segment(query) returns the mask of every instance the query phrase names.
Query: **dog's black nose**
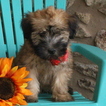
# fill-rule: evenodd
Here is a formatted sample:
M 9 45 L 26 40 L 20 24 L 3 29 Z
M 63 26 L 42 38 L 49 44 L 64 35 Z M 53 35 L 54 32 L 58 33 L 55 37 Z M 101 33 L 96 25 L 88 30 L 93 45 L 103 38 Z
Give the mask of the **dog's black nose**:
M 47 51 L 51 54 L 55 54 L 56 50 L 54 49 L 50 49 Z

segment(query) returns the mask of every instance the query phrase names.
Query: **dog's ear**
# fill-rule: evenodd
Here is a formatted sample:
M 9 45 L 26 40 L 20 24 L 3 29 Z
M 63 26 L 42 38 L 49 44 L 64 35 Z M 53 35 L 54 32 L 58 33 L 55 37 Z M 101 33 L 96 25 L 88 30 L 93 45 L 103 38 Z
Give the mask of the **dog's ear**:
M 70 35 L 69 38 L 72 39 L 73 39 L 76 33 L 77 27 L 78 26 L 77 23 L 77 19 L 75 15 L 71 16 L 70 16 L 68 24 L 69 26 Z
M 23 18 L 21 22 L 21 26 L 23 31 L 24 37 L 24 38 L 29 39 L 31 35 L 32 30 L 32 26 L 30 21 L 30 17 L 29 19 L 28 14 L 26 14 L 26 18 Z

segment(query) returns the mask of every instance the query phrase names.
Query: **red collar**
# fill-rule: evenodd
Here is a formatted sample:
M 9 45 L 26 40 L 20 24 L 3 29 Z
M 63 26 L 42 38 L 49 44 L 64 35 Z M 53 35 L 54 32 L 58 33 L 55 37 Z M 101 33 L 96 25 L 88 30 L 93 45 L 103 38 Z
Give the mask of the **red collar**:
M 64 55 L 60 57 L 59 58 L 58 60 L 52 59 L 50 61 L 52 65 L 57 65 L 61 63 L 62 62 L 64 62 L 68 60 L 68 59 L 69 54 L 67 50 L 65 54 L 66 55 Z

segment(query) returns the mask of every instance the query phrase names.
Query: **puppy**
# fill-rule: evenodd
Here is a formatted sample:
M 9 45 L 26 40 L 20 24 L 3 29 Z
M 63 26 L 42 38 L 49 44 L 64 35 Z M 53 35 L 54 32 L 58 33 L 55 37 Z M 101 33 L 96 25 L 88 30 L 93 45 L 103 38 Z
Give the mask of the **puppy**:
M 48 8 L 34 12 L 32 12 L 28 13 L 24 19 L 22 19 L 21 25 L 25 39 L 26 39 L 24 44 L 14 61 L 14 65 L 19 65 L 17 66 L 21 67 L 25 66 L 30 73 L 27 77 L 34 79 L 28 83 L 28 87 L 27 88 L 31 90 L 34 94 L 30 96 L 26 96 L 26 100 L 29 102 L 34 102 L 38 101 L 38 95 L 41 90 L 48 92 L 50 91 L 52 92 L 52 96 L 54 101 L 62 101 L 60 102 L 69 101 L 73 101 L 73 97 L 68 93 L 68 88 L 70 79 L 72 75 L 71 75 L 73 71 L 73 59 L 70 47 L 69 40 L 71 37 L 72 39 L 76 32 L 76 26 L 77 26 L 75 18 L 66 13 L 65 11 L 60 9 L 56 9 L 53 7 L 48 7 Z

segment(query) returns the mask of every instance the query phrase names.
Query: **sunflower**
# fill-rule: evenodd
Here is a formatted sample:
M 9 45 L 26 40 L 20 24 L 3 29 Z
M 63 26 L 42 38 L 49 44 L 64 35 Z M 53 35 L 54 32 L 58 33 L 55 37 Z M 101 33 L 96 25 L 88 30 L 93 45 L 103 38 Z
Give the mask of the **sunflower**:
M 27 105 L 27 102 L 25 101 L 25 97 L 23 96 L 28 95 L 32 95 L 32 92 L 29 90 L 24 88 L 28 87 L 26 86 L 28 85 L 27 82 L 33 80 L 30 78 L 26 78 L 25 80 L 25 78 L 29 73 L 30 72 L 25 70 L 27 69 L 24 67 L 23 67 L 19 69 L 18 70 L 18 66 L 16 66 L 12 68 L 12 66 L 13 58 L 0 58 L 0 106 L 7 106 L 22 105 Z

